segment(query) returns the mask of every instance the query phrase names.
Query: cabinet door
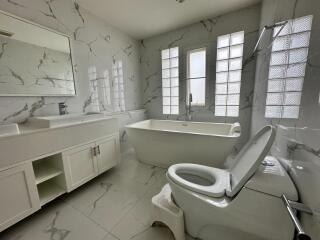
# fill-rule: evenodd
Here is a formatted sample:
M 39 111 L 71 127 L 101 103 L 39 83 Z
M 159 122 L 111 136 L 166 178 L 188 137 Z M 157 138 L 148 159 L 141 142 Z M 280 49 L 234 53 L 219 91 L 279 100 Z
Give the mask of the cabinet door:
M 96 161 L 94 154 L 94 149 L 95 145 L 93 143 L 74 148 L 66 151 L 62 153 L 63 157 L 64 168 L 66 179 L 68 193 L 83 184 L 95 177 L 98 173 Z
M 40 203 L 38 193 L 36 188 L 34 172 L 33 173 L 32 163 L 27 163 L 0 172 L 0 232 L 10 226 L 17 222 L 41 208 L 40 207 Z
M 119 137 L 118 136 L 114 136 L 112 137 L 106 138 L 96 142 L 98 149 L 97 159 L 98 165 L 99 174 L 113 167 L 119 163 L 120 155 L 119 141 Z

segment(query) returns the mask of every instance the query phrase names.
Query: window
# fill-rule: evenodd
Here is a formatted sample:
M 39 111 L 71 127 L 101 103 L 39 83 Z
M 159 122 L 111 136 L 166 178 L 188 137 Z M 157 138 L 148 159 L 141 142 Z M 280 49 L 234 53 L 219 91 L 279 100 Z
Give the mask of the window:
M 239 117 L 240 90 L 241 84 L 242 65 L 243 51 L 244 35 L 244 31 L 241 31 L 230 34 L 219 36 L 217 40 L 217 50 L 216 73 L 215 105 L 215 115 L 218 116 Z
M 114 111 L 125 111 L 125 104 L 124 87 L 123 70 L 123 66 L 122 61 L 116 61 L 113 65 L 113 80 L 114 78 L 113 85 L 113 101 Z
M 179 114 L 179 51 L 178 47 L 162 50 L 161 54 L 162 60 L 162 90 L 163 110 L 163 114 Z
M 194 106 L 205 106 L 206 84 L 206 50 L 207 49 L 203 48 L 201 49 L 197 49 L 189 51 L 187 55 L 187 97 L 186 101 L 189 102 L 189 97 L 191 93 L 192 96 L 192 103 L 190 103 Z
M 109 77 L 109 71 L 107 70 L 106 69 L 103 73 L 103 77 L 97 77 L 97 72 L 96 67 L 92 66 L 93 67 L 89 67 L 88 74 L 90 82 L 91 103 L 92 111 L 106 111 L 110 110 L 111 103 L 110 94 L 111 96 Z
M 273 34 L 275 38 L 272 45 L 272 50 L 270 62 L 268 81 L 265 115 L 266 118 L 282 118 L 297 119 L 299 116 L 299 110 L 306 65 L 308 55 L 308 51 L 312 21 L 312 16 L 308 16 L 291 20 L 290 19 L 281 31 L 281 27 L 275 27 Z

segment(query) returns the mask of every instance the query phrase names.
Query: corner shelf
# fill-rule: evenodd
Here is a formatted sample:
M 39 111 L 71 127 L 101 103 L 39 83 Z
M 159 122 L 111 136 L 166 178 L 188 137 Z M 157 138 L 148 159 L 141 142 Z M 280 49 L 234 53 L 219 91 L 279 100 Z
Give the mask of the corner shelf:
M 41 206 L 42 206 L 60 196 L 66 192 L 67 191 L 63 189 L 56 184 L 52 181 L 47 181 L 38 185 L 38 189 L 40 201 Z
M 45 164 L 41 162 L 38 162 L 34 164 L 34 171 L 37 185 L 42 183 L 53 178 L 62 174 L 63 172 L 49 164 Z

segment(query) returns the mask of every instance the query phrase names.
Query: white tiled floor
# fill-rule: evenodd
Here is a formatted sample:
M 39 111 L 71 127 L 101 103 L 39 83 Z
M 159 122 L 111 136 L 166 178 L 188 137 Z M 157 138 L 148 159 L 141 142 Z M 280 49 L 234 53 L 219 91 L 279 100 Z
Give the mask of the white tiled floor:
M 160 168 L 143 164 L 137 161 L 133 152 L 129 152 L 123 155 L 121 164 L 73 192 L 62 197 L 52 202 L 38 212 L 0 234 L 0 240 L 114 240 L 169 240 L 174 239 L 171 233 L 167 228 L 159 227 L 150 227 L 152 222 L 151 217 L 151 198 L 161 190 L 162 186 L 166 183 L 165 170 Z

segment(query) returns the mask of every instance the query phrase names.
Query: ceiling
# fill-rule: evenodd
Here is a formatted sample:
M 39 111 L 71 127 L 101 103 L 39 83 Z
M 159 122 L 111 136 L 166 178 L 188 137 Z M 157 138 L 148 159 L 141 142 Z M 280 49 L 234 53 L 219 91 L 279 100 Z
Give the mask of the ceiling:
M 78 0 L 77 2 L 84 8 L 93 14 L 103 19 L 108 23 L 137 39 L 143 39 L 166 32 L 191 24 L 204 19 L 220 15 L 232 11 L 260 2 L 260 0 Z

